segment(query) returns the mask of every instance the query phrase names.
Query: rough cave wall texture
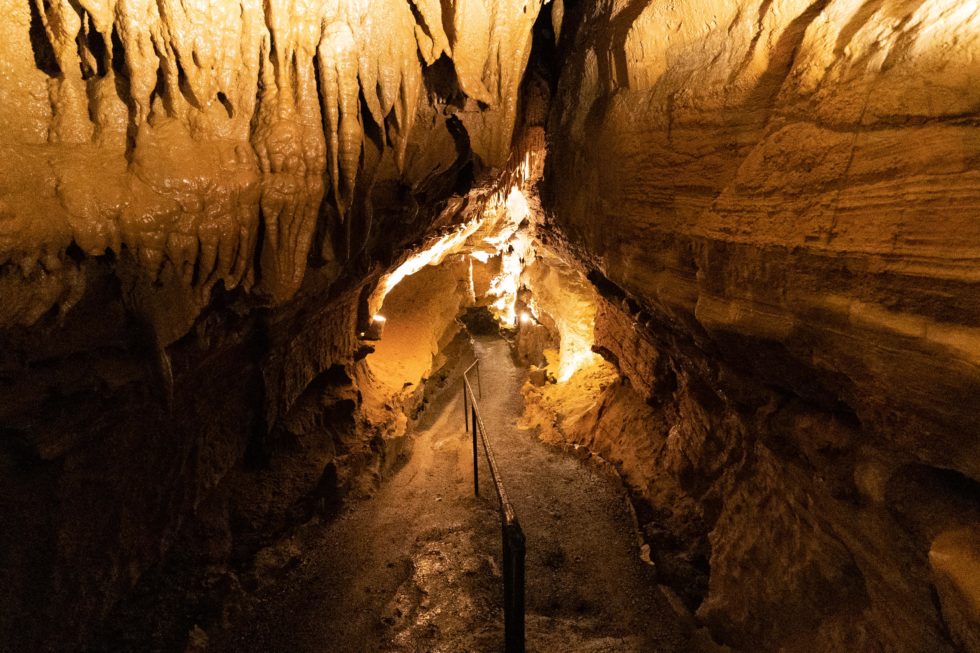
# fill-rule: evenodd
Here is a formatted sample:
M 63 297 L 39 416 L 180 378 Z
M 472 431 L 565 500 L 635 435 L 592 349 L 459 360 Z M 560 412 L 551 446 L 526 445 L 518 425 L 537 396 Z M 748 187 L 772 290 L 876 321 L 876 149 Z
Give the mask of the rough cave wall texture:
M 637 486 L 676 533 L 700 521 L 709 545 L 710 581 L 699 612 L 720 639 L 753 650 L 941 650 L 977 642 L 977 603 L 963 599 L 964 575 L 952 592 L 941 560 L 953 559 L 976 575 L 980 436 L 980 5 L 965 0 L 746 0 L 689 2 L 592 0 L 567 6 L 560 30 L 561 74 L 551 116 L 544 205 L 567 244 L 584 262 L 608 300 L 597 325 L 597 344 L 618 358 L 644 417 L 632 439 L 608 419 L 592 435 L 614 460 L 635 446 L 648 469 L 632 469 Z M 959 537 L 960 547 L 945 558 L 936 548 Z
M 530 53 L 531 29 L 541 4 L 537 1 L 433 3 L 392 0 L 341 2 L 199 0 L 195 2 L 3 0 L 3 61 L 0 73 L 2 171 L 0 245 L 4 307 L 0 325 L 32 324 L 52 308 L 66 311 L 84 290 L 84 275 L 66 251 L 94 258 L 110 251 L 131 260 L 125 285 L 133 304 L 151 320 L 165 345 L 182 336 L 218 281 L 228 290 L 243 284 L 280 303 L 293 295 L 303 280 L 310 249 L 319 231 L 323 259 L 346 259 L 362 250 L 372 233 L 372 209 L 362 196 L 393 180 L 421 195 L 456 161 L 460 135 L 483 164 L 501 166 L 509 155 L 522 75 Z M 405 198 L 402 220 L 411 222 L 413 198 Z
M 541 1 L 272 0 L 0 0 L 0 516 L 0 650 L 67 650 L 90 638 L 97 625 L 203 507 L 222 528 L 238 537 L 219 557 L 277 530 L 356 483 L 357 472 L 383 468 L 392 425 L 362 415 L 363 351 L 355 337 L 369 284 L 433 228 L 456 223 L 491 175 L 509 156 L 522 78 Z

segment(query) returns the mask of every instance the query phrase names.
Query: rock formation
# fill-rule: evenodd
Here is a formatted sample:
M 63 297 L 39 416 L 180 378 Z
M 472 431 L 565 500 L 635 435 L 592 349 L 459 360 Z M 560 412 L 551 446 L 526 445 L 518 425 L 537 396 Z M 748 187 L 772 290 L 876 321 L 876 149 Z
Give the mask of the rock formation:
M 403 448 L 397 409 L 371 410 L 371 374 L 362 361 L 369 348 L 357 338 L 364 315 L 364 297 L 383 271 L 405 257 L 407 248 L 437 239 L 497 192 L 497 174 L 510 156 L 521 82 L 541 1 L 462 2 L 255 0 L 2 0 L 0 28 L 0 511 L 0 649 L 59 650 L 90 640 L 113 607 L 183 534 L 202 529 L 218 534 L 205 558 L 232 561 L 315 511 L 323 511 L 395 462 Z
M 460 313 L 478 306 L 516 335 L 518 359 L 530 366 L 526 419 L 544 438 L 598 455 L 614 465 L 630 489 L 656 577 L 719 643 L 750 651 L 980 651 L 980 409 L 980 8 L 970 0 L 457 0 L 0 0 L 0 576 L 0 651 L 142 648 L 112 625 L 151 619 L 162 649 L 196 650 L 206 645 L 207 629 L 140 601 L 215 604 L 219 624 L 290 546 L 286 535 L 315 516 L 329 520 L 345 497 L 367 494 L 412 451 L 408 425 L 454 344 Z
M 615 355 L 630 391 L 610 389 L 607 404 L 633 394 L 634 429 L 626 433 L 607 408 L 596 417 L 607 428 L 579 433 L 614 459 L 632 461 L 627 472 L 655 510 L 649 525 L 670 541 L 701 525 L 710 580 L 698 613 L 720 640 L 752 650 L 941 650 L 977 637 L 951 604 L 978 573 L 965 548 L 952 555 L 963 562 L 952 590 L 939 557 L 964 536 L 942 535 L 976 523 L 980 483 L 980 386 L 979 221 L 980 10 L 975 3 L 944 0 L 881 2 L 751 0 L 734 2 L 587 2 L 566 9 L 560 33 L 561 69 L 549 132 L 545 201 L 557 238 L 580 259 L 605 296 L 596 327 L 596 345 Z
M 241 285 L 279 304 L 291 298 L 301 285 L 316 230 L 338 238 L 342 262 L 357 254 L 371 233 L 372 204 L 364 198 L 380 183 L 396 182 L 418 189 L 456 160 L 457 148 L 446 122 L 459 120 L 475 156 L 488 167 L 506 162 L 517 111 L 518 88 L 530 51 L 530 33 L 541 2 L 498 3 L 489 8 L 480 0 L 447 4 L 381 0 L 366 2 L 148 2 L 144 0 L 8 2 L 4 6 L 3 120 L 0 255 L 4 271 L 2 325 L 31 325 L 52 308 L 64 314 L 85 291 L 85 277 L 76 259 L 114 254 L 125 260 L 127 290 L 135 310 L 146 314 L 166 345 L 183 335 L 220 281 L 227 291 Z M 319 254 L 335 257 L 328 242 Z M 358 226 L 342 228 L 347 216 Z

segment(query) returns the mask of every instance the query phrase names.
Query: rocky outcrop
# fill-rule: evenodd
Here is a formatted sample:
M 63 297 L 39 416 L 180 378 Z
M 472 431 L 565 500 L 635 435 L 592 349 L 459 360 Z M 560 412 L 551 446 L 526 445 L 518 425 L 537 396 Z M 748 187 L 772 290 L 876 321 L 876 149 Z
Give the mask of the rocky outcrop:
M 975 573 L 980 565 L 980 529 L 975 526 L 944 532 L 933 541 L 929 554 L 930 563 L 934 572 L 943 615 L 949 627 L 952 638 L 965 650 L 972 651 L 980 649 L 980 638 L 976 626 L 980 619 L 980 574 Z
M 765 1 L 668 3 L 591 2 L 566 8 L 559 34 L 563 62 L 550 125 L 544 201 L 556 238 L 582 261 L 609 302 L 597 318 L 596 345 L 617 360 L 647 424 L 626 438 L 608 421 L 599 436 L 610 457 L 642 460 L 631 473 L 660 516 L 649 521 L 662 531 L 700 526 L 710 545 L 710 580 L 698 613 L 720 640 L 755 650 L 943 650 L 977 635 L 962 635 L 963 604 L 951 590 L 947 572 L 934 573 L 929 564 L 934 537 L 970 525 L 980 498 L 980 420 L 975 399 L 980 388 L 980 308 L 978 297 L 980 176 L 977 120 L 980 11 L 974 3 L 951 0 L 917 2 Z M 649 486 L 651 474 L 695 503 L 689 520 L 666 515 L 665 490 Z

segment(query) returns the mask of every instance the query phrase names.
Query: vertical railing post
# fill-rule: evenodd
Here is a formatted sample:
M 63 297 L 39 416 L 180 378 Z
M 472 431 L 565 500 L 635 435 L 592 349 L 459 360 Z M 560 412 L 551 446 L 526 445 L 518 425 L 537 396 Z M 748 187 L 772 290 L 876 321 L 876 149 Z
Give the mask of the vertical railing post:
M 524 653 L 525 649 L 525 543 L 523 533 L 518 523 L 502 523 L 505 635 L 505 653 Z
M 464 379 L 463 390 L 464 416 L 464 426 L 465 432 L 469 432 L 469 420 L 468 399 L 467 395 L 468 395 L 466 383 Z
M 514 595 L 514 609 L 515 613 L 514 636 L 516 643 L 515 652 L 524 653 L 525 649 L 525 556 L 526 552 L 524 535 L 520 526 L 515 523 L 514 562 L 515 566 Z
M 472 435 L 473 467 L 474 488 L 475 496 L 479 497 L 479 476 L 478 453 L 478 432 L 477 415 L 475 405 L 472 408 L 472 423 L 471 427 Z
M 481 367 L 478 359 L 476 367 L 478 380 L 478 385 L 479 397 L 482 401 L 483 398 L 482 389 L 482 378 Z
M 510 535 L 508 525 L 505 521 L 502 521 L 503 580 L 504 588 L 505 653 L 513 653 L 515 644 L 513 640 L 513 601 L 514 587 L 513 566 L 514 562 L 510 542 Z

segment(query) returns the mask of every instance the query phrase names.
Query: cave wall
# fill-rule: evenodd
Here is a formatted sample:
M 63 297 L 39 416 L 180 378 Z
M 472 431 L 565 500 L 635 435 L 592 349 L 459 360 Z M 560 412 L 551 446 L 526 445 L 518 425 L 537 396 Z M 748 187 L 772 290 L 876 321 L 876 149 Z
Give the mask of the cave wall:
M 369 402 L 381 408 L 385 404 L 406 407 L 402 420 L 416 411 L 420 392 L 424 389 L 426 380 L 446 363 L 446 352 L 449 345 L 460 332 L 462 325 L 456 320 L 464 308 L 474 303 L 468 283 L 469 263 L 466 255 L 455 254 L 438 264 L 430 264 L 402 281 L 385 298 L 382 306 L 385 322 L 381 339 L 373 344 L 374 351 L 365 358 L 365 364 L 379 392 L 372 392 Z
M 577 257 L 606 299 L 596 320 L 596 345 L 617 362 L 629 388 L 604 397 L 606 418 L 572 438 L 591 440 L 613 460 L 634 460 L 633 485 L 655 509 L 647 518 L 652 530 L 675 535 L 694 528 L 708 540 L 709 581 L 697 611 L 719 640 L 756 650 L 944 650 L 976 640 L 977 602 L 966 588 L 977 574 L 975 546 L 961 546 L 951 556 L 961 573 L 953 591 L 936 562 L 944 531 L 976 533 L 980 454 L 978 265 L 980 261 L 980 143 L 978 139 L 980 12 L 975 3 L 946 0 L 916 2 L 754 1 L 672 3 L 655 1 L 567 3 L 559 29 L 562 66 L 551 115 L 543 200 L 555 244 Z M 629 435 L 611 418 L 610 402 L 635 418 Z
M 193 543 L 210 549 L 205 564 L 248 564 L 248 556 L 277 535 L 334 505 L 365 481 L 378 478 L 404 448 L 393 432 L 394 418 L 365 420 L 358 391 L 356 323 L 359 294 L 356 289 L 310 302 L 297 299 L 272 312 L 250 308 L 240 298 L 220 297 L 202 313 L 191 334 L 162 351 L 140 336 L 146 328 L 129 322 L 114 277 L 106 272 L 106 292 L 86 295 L 58 329 L 30 330 L 22 341 L 10 336 L 4 358 L 0 504 L 5 526 L 0 535 L 0 607 L 0 650 L 76 650 L 99 634 L 99 627 L 117 604 L 190 528 L 207 527 L 209 541 Z
M 207 351 L 198 339 L 170 351 L 174 377 L 171 397 L 179 412 L 168 407 L 150 355 L 129 336 L 123 310 L 110 296 L 90 296 L 78 304 L 60 339 L 49 334 L 28 350 L 38 358 L 4 362 L 2 451 L 0 455 L 0 506 L 4 527 L 0 536 L 0 575 L 4 580 L 0 594 L 0 650 L 68 650 L 92 634 L 93 625 L 134 585 L 143 569 L 171 545 L 184 520 L 240 459 L 260 429 L 263 395 L 258 369 L 261 353 L 249 319 L 213 334 L 223 342 Z
M 0 1 L 0 386 L 0 650 L 74 650 L 93 640 L 107 615 L 188 529 L 211 530 L 207 564 L 241 563 L 276 535 L 377 481 L 406 450 L 396 409 L 367 412 L 363 390 L 372 384 L 358 332 L 364 324 L 364 300 L 383 273 L 497 194 L 500 170 L 508 167 L 522 81 L 540 1 L 352 2 L 182 0 Z

